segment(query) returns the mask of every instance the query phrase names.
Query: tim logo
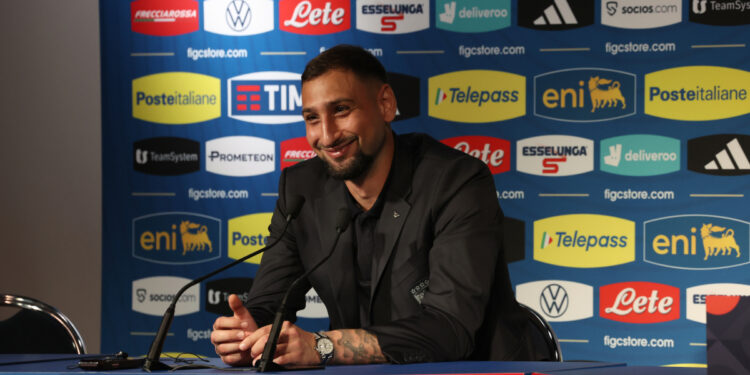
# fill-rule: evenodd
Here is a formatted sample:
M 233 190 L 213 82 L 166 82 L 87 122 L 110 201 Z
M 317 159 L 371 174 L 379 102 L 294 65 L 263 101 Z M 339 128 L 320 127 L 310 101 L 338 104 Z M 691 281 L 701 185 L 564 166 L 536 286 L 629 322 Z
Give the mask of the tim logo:
M 280 148 L 281 150 L 281 169 L 291 166 L 295 164 L 315 157 L 316 155 L 310 146 L 305 137 L 300 137 L 296 138 L 290 139 L 281 142 Z
M 551 72 L 539 75 L 534 78 L 534 89 L 535 93 L 534 112 L 536 116 L 555 120 L 573 122 L 591 122 L 602 121 L 620 118 L 635 114 L 635 75 L 620 71 L 592 68 L 577 68 Z
M 600 315 L 603 318 L 626 323 L 644 324 L 665 322 L 680 319 L 680 293 L 678 288 L 667 285 L 649 282 L 635 282 L 619 283 L 602 286 L 599 291 Z
M 594 0 L 545 0 L 543 1 L 520 1 L 518 4 L 518 25 L 524 27 L 542 30 L 560 30 L 576 28 L 590 25 L 594 23 Z
M 199 30 L 198 5 L 197 1 L 192 0 L 136 0 L 130 4 L 131 14 L 131 27 L 133 32 L 156 36 L 172 36 L 190 33 Z
M 726 176 L 736 176 L 750 174 L 750 162 L 748 158 L 746 150 L 750 150 L 750 136 L 739 134 L 719 134 L 692 139 L 688 141 L 688 169 L 695 172 L 713 175 Z
M 430 15 L 429 0 L 392 1 L 376 0 L 357 0 L 356 4 L 357 10 L 357 29 L 368 32 L 382 34 L 400 34 L 416 32 L 429 28 L 430 22 Z
M 270 0 L 207 0 L 203 3 L 204 13 L 204 27 L 207 32 L 232 36 L 243 36 L 259 34 L 272 31 L 274 27 L 274 2 Z
M 133 219 L 133 256 L 144 261 L 165 264 L 194 264 L 217 259 L 221 256 L 220 235 L 221 223 L 219 219 L 203 215 L 189 213 L 176 212 L 147 215 Z
M 462 136 L 441 140 L 441 142 L 453 148 L 475 157 L 483 161 L 489 168 L 492 174 L 497 174 L 509 171 L 511 162 L 510 157 L 510 142 L 502 139 L 484 136 Z
M 347 0 L 285 0 L 279 2 L 280 24 L 280 29 L 291 33 L 311 35 L 318 35 L 336 33 L 350 29 L 351 20 L 351 15 L 350 2 Z
M 649 220 L 644 223 L 644 261 L 651 263 L 672 268 L 699 270 L 704 270 L 734 267 L 750 262 L 748 251 L 750 244 L 750 223 L 731 218 L 717 216 L 699 215 L 682 215 Z
M 228 116 L 241 121 L 262 124 L 286 124 L 304 120 L 300 114 L 301 104 L 301 91 L 300 74 L 287 72 L 257 72 L 234 77 L 228 80 L 229 100 Z
M 721 26 L 728 26 L 745 25 L 750 23 L 750 4 L 744 1 L 728 0 L 691 0 L 692 5 L 689 17 L 690 21 L 696 23 Z
M 519 301 L 544 315 L 548 321 L 561 322 L 580 320 L 593 317 L 593 288 L 589 285 L 563 280 L 539 280 L 518 285 L 516 289 L 516 296 Z

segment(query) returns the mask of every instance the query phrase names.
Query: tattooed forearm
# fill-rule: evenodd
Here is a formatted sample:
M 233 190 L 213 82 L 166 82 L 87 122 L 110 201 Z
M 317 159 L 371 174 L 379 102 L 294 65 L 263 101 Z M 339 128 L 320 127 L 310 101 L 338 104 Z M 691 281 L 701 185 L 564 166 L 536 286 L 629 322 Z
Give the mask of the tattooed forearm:
M 335 343 L 334 362 L 339 364 L 385 363 L 386 359 L 382 353 L 376 336 L 362 329 L 345 329 L 330 332 L 330 336 Z

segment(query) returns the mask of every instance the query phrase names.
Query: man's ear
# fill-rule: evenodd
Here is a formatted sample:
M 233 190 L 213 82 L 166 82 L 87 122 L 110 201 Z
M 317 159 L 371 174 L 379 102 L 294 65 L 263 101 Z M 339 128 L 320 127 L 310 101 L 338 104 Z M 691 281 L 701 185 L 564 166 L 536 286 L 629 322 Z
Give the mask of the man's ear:
M 397 110 L 397 104 L 395 94 L 389 84 L 383 83 L 379 91 L 377 99 L 380 112 L 385 121 L 389 124 L 395 118 Z

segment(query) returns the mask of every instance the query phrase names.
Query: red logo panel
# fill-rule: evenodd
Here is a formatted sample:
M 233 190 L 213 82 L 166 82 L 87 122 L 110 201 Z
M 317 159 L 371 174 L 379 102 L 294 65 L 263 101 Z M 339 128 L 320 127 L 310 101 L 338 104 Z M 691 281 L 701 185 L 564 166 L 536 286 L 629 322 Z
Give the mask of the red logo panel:
M 600 287 L 600 317 L 620 322 L 642 324 L 665 322 L 680 319 L 680 293 L 678 288 L 663 284 L 648 282 L 623 282 Z
M 315 153 L 309 145 L 305 137 L 299 137 L 297 138 L 289 139 L 282 142 L 280 146 L 281 154 L 281 163 L 280 168 L 283 169 L 302 161 L 316 157 Z
M 510 142 L 506 140 L 487 136 L 461 136 L 441 140 L 441 142 L 451 147 L 464 152 L 481 160 L 487 164 L 492 174 L 497 174 L 509 171 L 511 162 Z
M 172 36 L 190 33 L 199 30 L 198 5 L 197 1 L 191 0 L 138 0 L 131 3 L 131 27 L 134 32 L 150 35 L 159 36 Z
M 280 26 L 281 30 L 298 34 L 317 35 L 334 33 L 344 31 L 350 29 L 350 2 L 346 0 L 288 0 L 279 2 Z

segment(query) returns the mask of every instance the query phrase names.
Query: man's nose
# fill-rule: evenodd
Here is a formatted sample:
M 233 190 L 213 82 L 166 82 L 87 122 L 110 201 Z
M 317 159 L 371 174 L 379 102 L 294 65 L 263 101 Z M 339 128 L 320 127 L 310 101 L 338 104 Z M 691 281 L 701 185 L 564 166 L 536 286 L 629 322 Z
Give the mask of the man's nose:
M 321 132 L 322 130 L 321 139 L 321 144 L 325 146 L 329 146 L 333 144 L 339 137 L 339 128 L 334 119 L 333 116 L 326 115 L 321 118 Z

